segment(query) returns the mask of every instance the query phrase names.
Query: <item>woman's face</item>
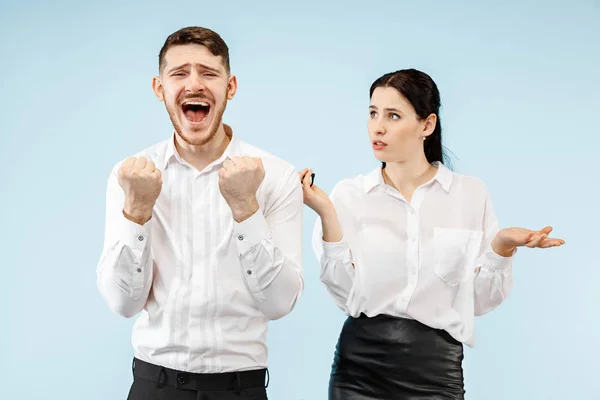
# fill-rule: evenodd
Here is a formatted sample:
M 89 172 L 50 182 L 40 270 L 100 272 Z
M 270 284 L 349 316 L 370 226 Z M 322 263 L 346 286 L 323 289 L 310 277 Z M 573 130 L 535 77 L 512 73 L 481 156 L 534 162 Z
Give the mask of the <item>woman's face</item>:
M 424 155 L 424 138 L 431 134 L 435 128 L 436 118 L 434 113 L 424 120 L 420 120 L 410 102 L 396 89 L 392 87 L 379 87 L 374 90 L 371 100 L 368 126 L 369 136 L 375 156 L 379 161 L 388 162 L 404 162 Z

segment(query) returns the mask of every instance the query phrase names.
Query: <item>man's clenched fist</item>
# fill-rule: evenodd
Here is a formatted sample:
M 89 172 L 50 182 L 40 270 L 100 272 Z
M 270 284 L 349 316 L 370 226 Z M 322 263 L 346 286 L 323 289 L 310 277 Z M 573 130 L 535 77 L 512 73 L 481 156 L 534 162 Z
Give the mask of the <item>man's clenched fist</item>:
M 224 162 L 219 174 L 219 187 L 222 194 L 232 211 L 233 217 L 238 223 L 252 216 L 259 208 L 256 198 L 256 193 L 265 176 L 263 164 L 261 158 L 247 157 L 232 157 Z
M 132 156 L 123 162 L 118 172 L 118 181 L 125 194 L 125 202 L 123 210 L 125 216 L 129 219 L 141 225 L 145 224 L 152 216 L 152 210 L 161 190 L 162 184 L 162 175 L 153 162 L 148 160 L 144 157 L 137 158 Z

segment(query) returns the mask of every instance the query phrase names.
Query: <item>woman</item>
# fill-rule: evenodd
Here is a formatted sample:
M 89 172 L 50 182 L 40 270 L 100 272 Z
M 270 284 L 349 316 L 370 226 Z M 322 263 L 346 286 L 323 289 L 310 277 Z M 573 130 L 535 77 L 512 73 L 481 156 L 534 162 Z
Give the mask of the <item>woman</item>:
M 563 240 L 548 237 L 551 227 L 536 231 L 520 228 L 499 229 L 490 198 L 484 184 L 476 178 L 455 173 L 445 167 L 439 113 L 440 97 L 436 84 L 426 73 L 412 69 L 386 74 L 371 85 L 368 130 L 375 156 L 383 165 L 370 173 L 342 181 L 335 186 L 330 197 L 311 182 L 312 170 L 306 169 L 299 174 L 303 184 L 304 202 L 319 215 L 313 238 L 313 246 L 321 264 L 321 278 L 338 306 L 349 316 L 342 329 L 336 349 L 329 387 L 329 399 L 463 399 L 463 344 L 474 346 L 473 318 L 491 311 L 507 297 L 512 287 L 512 257 L 519 246 L 546 248 L 563 245 Z

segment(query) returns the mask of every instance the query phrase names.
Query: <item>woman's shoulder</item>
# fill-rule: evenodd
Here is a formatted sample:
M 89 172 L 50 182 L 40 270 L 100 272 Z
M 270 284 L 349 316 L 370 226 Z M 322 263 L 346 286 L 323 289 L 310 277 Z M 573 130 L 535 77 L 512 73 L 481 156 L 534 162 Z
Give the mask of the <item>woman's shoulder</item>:
M 345 178 L 336 183 L 332 191 L 354 191 L 363 192 L 373 185 L 376 185 L 379 181 L 377 173 L 381 170 L 379 169 L 368 172 L 359 174 L 352 177 Z
M 468 174 L 452 171 L 452 179 L 453 183 L 457 188 L 461 190 L 465 190 L 471 192 L 478 192 L 487 195 L 488 190 L 486 185 L 484 181 L 480 178 L 476 176 Z
M 377 174 L 379 170 L 375 170 L 366 173 L 362 173 L 351 177 L 345 178 L 337 182 L 331 191 L 330 197 L 337 201 L 348 201 L 352 202 L 358 200 L 363 197 L 373 188 L 378 184 L 379 180 Z

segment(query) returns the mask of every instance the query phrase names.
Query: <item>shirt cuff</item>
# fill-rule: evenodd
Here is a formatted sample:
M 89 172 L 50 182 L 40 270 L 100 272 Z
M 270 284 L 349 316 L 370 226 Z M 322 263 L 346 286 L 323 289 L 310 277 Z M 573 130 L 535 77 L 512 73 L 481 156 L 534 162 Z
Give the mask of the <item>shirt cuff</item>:
M 122 225 L 122 243 L 130 249 L 139 263 L 141 260 L 142 254 L 148 243 L 151 220 L 142 226 L 130 220 L 123 216 Z
M 512 264 L 514 254 L 518 251 L 516 247 L 511 256 L 507 257 L 502 256 L 498 254 L 492 250 L 486 253 L 486 257 L 483 263 L 489 270 L 494 271 L 502 271 L 510 267 Z
M 349 247 L 346 242 L 342 241 L 338 242 L 327 242 L 323 241 L 323 251 L 324 249 L 323 257 L 330 260 L 336 261 L 342 265 L 349 278 L 354 281 L 355 269 L 352 262 L 352 255 Z M 339 279 L 340 277 L 335 274 L 335 284 L 340 286 Z
M 121 227 L 121 241 L 122 247 L 114 267 L 114 275 L 113 279 L 120 288 L 128 292 L 130 297 L 135 301 L 141 297 L 148 272 L 144 260 L 144 252 L 149 244 L 149 236 L 150 222 L 147 222 L 143 227 L 123 216 Z
M 237 247 L 240 255 L 244 255 L 255 246 L 267 238 L 270 232 L 267 222 L 263 214 L 261 208 L 257 212 L 247 219 L 239 223 L 234 221 L 234 230 L 235 239 L 237 243 Z
M 351 256 L 349 247 L 346 242 L 342 241 L 338 242 L 327 242 L 323 241 L 324 256 L 329 259 L 339 261 L 351 261 Z

